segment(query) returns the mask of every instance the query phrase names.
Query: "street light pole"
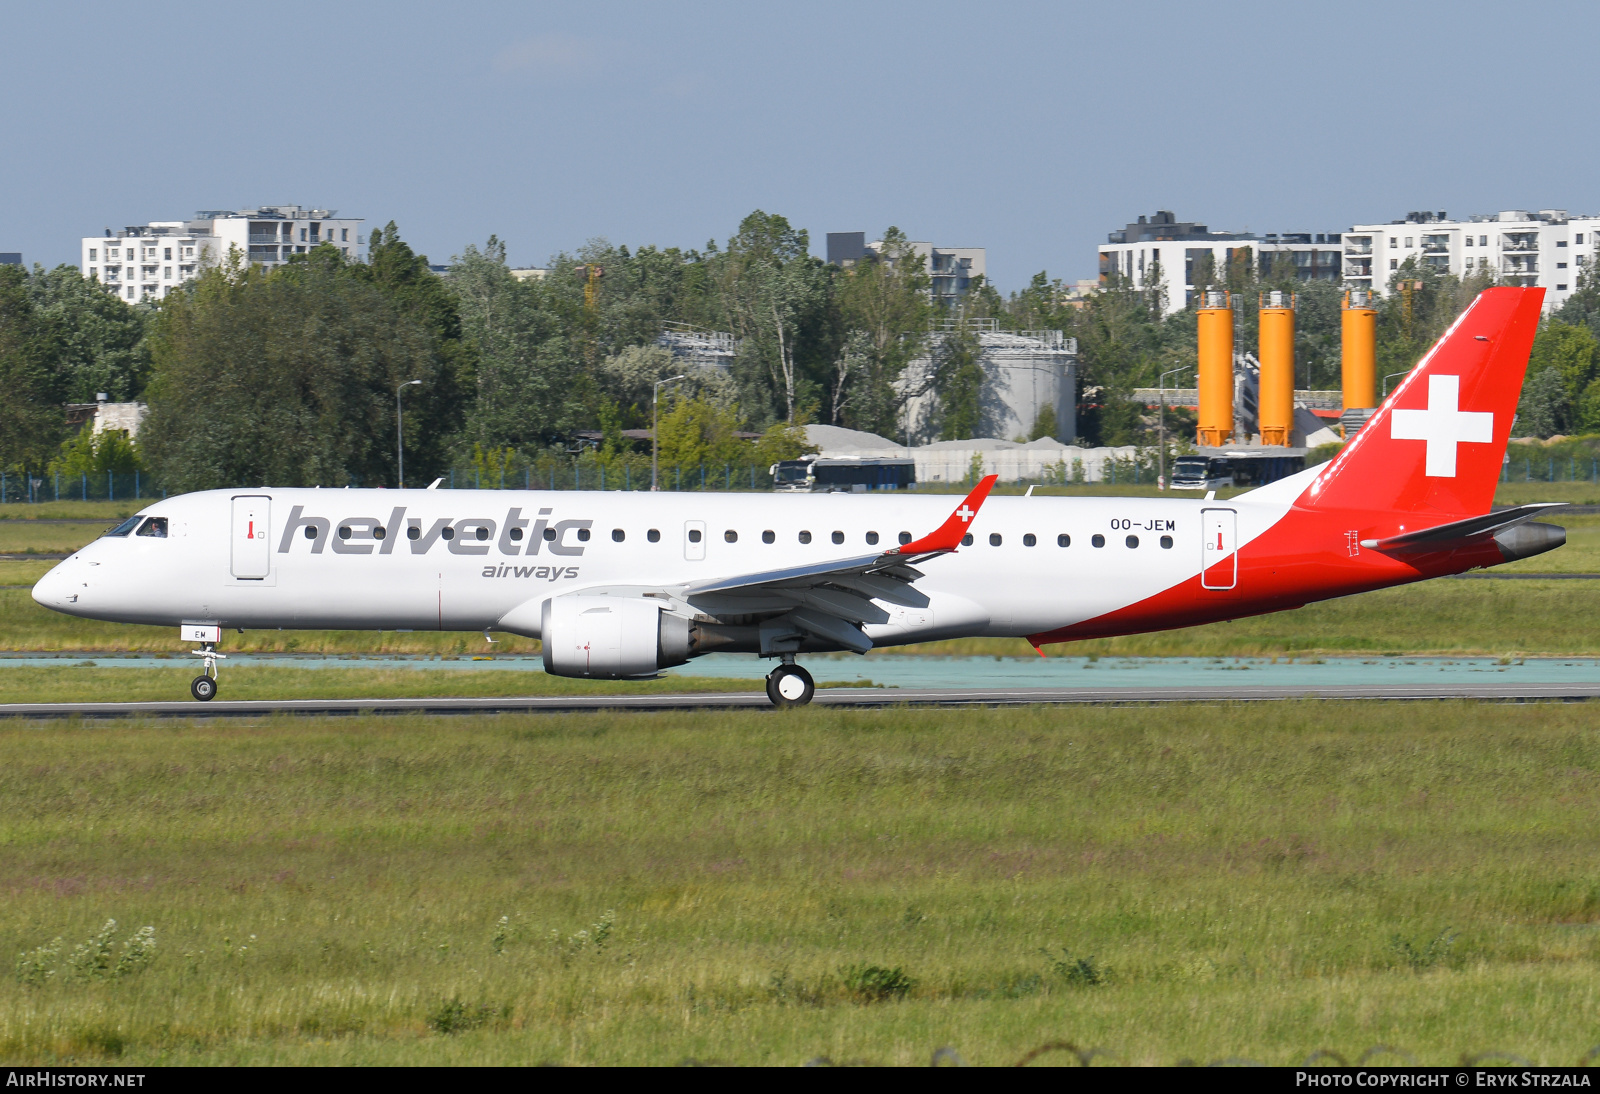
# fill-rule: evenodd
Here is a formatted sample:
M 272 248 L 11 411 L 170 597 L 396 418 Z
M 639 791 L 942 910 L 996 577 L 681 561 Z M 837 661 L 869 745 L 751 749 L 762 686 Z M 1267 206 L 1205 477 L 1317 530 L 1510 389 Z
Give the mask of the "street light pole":
M 1189 370 L 1190 366 L 1183 366 L 1160 374 L 1158 382 L 1160 389 L 1160 404 L 1158 433 L 1160 441 L 1158 459 L 1159 463 L 1158 480 L 1158 489 L 1164 491 L 1165 487 L 1165 466 L 1166 446 L 1165 423 L 1165 382 L 1166 378 Z
M 659 440 L 658 436 L 659 422 L 659 391 L 661 386 L 687 378 L 687 373 L 654 382 L 652 409 L 652 469 L 651 488 L 652 492 L 659 491 L 658 478 L 658 458 Z
M 403 431 L 401 395 L 405 387 L 423 384 L 419 378 L 397 385 L 396 394 L 397 455 L 397 487 L 403 489 L 404 485 L 403 466 Z

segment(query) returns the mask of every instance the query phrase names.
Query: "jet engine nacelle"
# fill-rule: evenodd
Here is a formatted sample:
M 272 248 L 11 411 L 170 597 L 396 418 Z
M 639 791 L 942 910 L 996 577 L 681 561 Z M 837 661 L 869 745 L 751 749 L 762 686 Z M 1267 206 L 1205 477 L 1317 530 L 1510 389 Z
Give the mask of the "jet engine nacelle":
M 663 612 L 660 604 L 649 599 L 600 596 L 568 595 L 545 600 L 542 607 L 541 630 L 544 668 L 548 673 L 569 677 L 620 678 L 652 675 L 663 668 L 686 663 L 690 652 L 690 620 Z

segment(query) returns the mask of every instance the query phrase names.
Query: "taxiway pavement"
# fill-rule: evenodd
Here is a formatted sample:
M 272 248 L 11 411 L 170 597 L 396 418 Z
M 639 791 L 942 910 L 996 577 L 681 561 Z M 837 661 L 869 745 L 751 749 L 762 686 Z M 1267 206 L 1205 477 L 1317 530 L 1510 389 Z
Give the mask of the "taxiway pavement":
M 1262 702 L 1310 699 L 1408 701 L 1465 699 L 1490 702 L 1583 701 L 1600 698 L 1600 683 L 1534 684 L 1481 684 L 1421 685 L 1176 687 L 959 689 L 819 688 L 812 705 L 840 709 L 876 709 L 903 705 L 933 707 L 1053 705 L 1114 705 L 1192 702 Z M 305 700 L 217 700 L 213 701 L 25 703 L 0 704 L 0 717 L 31 719 L 80 718 L 186 718 L 259 717 L 284 713 L 301 715 L 566 713 L 629 710 L 633 711 L 771 709 L 763 691 L 721 693 L 490 698 L 420 698 Z

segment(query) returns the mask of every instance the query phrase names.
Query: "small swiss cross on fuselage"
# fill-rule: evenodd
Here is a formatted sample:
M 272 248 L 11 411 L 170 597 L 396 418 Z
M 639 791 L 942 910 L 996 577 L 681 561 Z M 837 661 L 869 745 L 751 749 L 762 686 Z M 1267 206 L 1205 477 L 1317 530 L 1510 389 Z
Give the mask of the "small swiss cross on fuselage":
M 967 505 L 963 504 L 961 508 L 957 510 L 956 515 L 964 522 L 969 522 L 975 514 L 974 510 L 970 509 Z

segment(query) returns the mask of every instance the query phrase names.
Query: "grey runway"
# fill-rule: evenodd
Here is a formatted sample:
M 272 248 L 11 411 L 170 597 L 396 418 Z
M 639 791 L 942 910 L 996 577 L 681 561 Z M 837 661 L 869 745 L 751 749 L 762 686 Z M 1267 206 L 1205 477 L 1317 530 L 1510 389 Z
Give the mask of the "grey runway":
M 842 709 L 878 709 L 903 705 L 932 707 L 1052 705 L 1129 705 L 1190 702 L 1264 702 L 1308 699 L 1414 701 L 1462 699 L 1495 702 L 1544 701 L 1584 701 L 1600 698 L 1600 683 L 1524 684 L 1369 685 L 1330 687 L 1263 686 L 1048 689 L 935 689 L 847 688 L 818 690 L 813 706 Z M 561 697 L 352 699 L 320 700 L 102 703 L 98 702 L 0 704 L 0 717 L 32 719 L 79 718 L 187 718 L 258 717 L 284 713 L 305 715 L 569 713 L 607 711 L 650 711 L 772 709 L 764 693 L 757 692 Z

